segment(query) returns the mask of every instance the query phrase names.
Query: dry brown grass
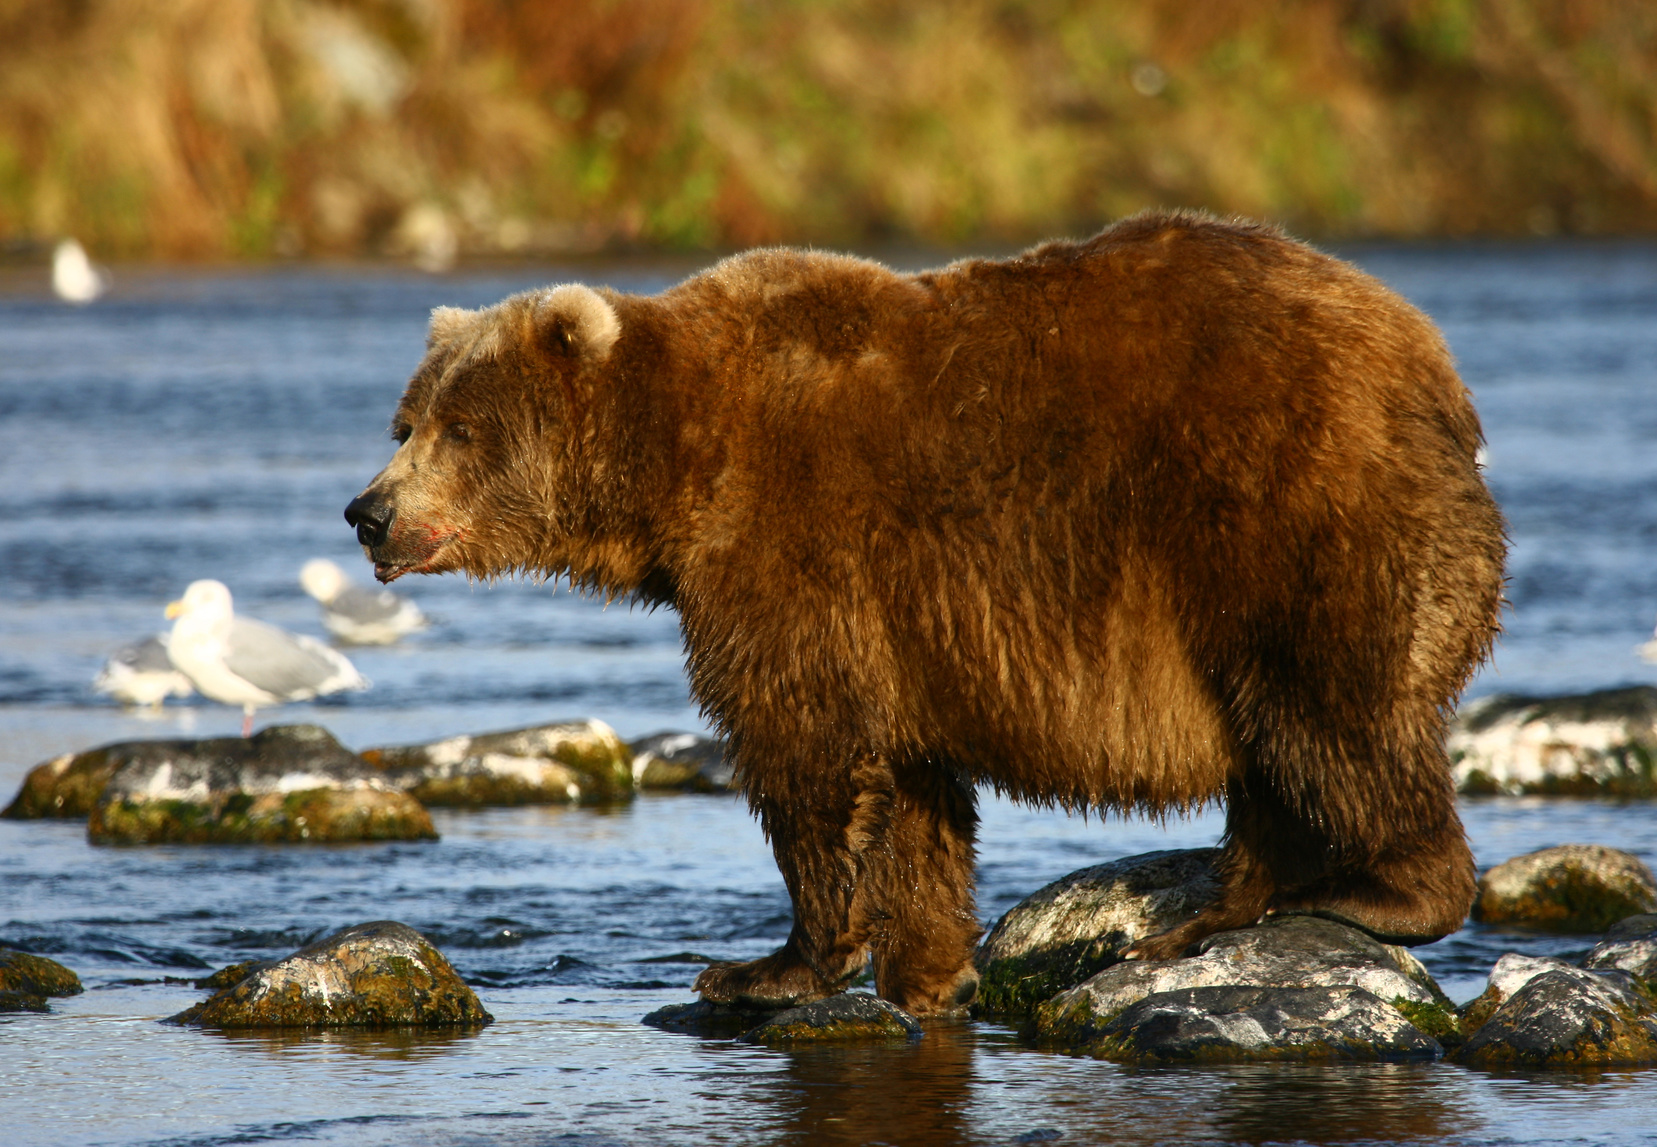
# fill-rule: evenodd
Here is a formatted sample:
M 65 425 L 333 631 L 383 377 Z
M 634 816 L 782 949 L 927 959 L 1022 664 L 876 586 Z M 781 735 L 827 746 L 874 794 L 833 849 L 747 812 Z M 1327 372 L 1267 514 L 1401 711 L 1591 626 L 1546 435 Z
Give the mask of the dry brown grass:
M 1617 232 L 1657 230 L 1657 6 L 1636 0 L 923 0 L 900 5 L 863 0 L 758 4 L 729 0 L 0 0 L 0 240 L 77 235 L 102 254 L 207 257 L 280 253 L 566 250 L 613 244 L 734 245 L 780 240 L 851 244 L 884 238 L 1017 240 L 1081 229 L 1148 204 L 1183 204 L 1276 219 L 1314 235 Z

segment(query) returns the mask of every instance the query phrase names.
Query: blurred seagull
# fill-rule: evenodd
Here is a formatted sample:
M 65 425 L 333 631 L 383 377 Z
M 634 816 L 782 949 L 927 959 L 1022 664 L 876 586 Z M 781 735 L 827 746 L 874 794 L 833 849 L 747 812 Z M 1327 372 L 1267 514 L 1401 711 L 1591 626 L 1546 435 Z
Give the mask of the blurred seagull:
M 364 589 L 353 584 L 335 563 L 326 559 L 312 559 L 301 568 L 299 579 L 303 589 L 323 606 L 323 624 L 328 631 L 341 641 L 354 644 L 375 645 L 390 644 L 430 623 L 413 602 L 389 590 Z
M 108 275 L 94 265 L 79 242 L 70 238 L 59 242 L 54 250 L 52 262 L 52 287 L 57 296 L 64 301 L 77 304 L 86 304 L 101 296 L 109 287 Z
M 1637 647 L 1636 651 L 1641 658 L 1649 662 L 1657 662 L 1657 632 L 1654 632 L 1653 640 L 1649 640 Z
M 187 697 L 194 692 L 190 679 L 177 670 L 168 654 L 165 635 L 154 635 L 121 648 L 109 658 L 93 683 L 94 691 L 112 696 L 127 705 L 146 705 L 158 709 L 168 696 Z
M 205 579 L 191 583 L 181 600 L 168 604 L 165 616 L 176 619 L 167 640 L 167 651 L 175 666 L 208 698 L 244 708 L 243 737 L 251 735 L 254 710 L 345 690 L 366 689 L 370 684 L 343 655 L 311 637 L 292 634 L 268 624 L 234 616 L 231 592 L 220 581 Z

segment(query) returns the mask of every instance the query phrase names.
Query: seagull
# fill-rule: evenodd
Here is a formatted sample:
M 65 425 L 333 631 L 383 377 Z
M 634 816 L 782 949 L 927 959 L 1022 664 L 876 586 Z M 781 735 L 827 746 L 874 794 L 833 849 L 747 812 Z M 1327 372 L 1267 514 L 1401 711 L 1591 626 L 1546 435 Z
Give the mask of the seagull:
M 165 636 L 157 634 L 121 648 L 109 658 L 93 683 L 95 691 L 113 696 L 124 704 L 149 706 L 158 709 L 168 696 L 187 697 L 194 692 L 190 679 L 177 670 L 168 654 Z
M 1635 648 L 1637 653 L 1643 660 L 1650 662 L 1657 662 L 1657 631 L 1655 631 L 1652 639 Z
M 189 584 L 183 598 L 167 605 L 166 616 L 175 620 L 167 640 L 167 651 L 175 666 L 208 698 L 244 708 L 243 737 L 251 735 L 254 710 L 346 690 L 363 690 L 370 685 L 346 657 L 312 637 L 293 634 L 261 622 L 234 616 L 231 592 L 220 582 L 206 578 Z
M 413 602 L 389 590 L 364 589 L 352 584 L 338 565 L 326 559 L 312 559 L 301 568 L 299 579 L 303 589 L 323 606 L 323 625 L 339 640 L 353 644 L 380 645 L 393 643 L 405 635 L 427 626 L 429 622 Z
M 92 263 L 81 244 L 72 238 L 59 241 L 54 250 L 52 262 L 52 287 L 58 297 L 69 303 L 86 304 L 101 296 L 109 287 L 108 275 Z

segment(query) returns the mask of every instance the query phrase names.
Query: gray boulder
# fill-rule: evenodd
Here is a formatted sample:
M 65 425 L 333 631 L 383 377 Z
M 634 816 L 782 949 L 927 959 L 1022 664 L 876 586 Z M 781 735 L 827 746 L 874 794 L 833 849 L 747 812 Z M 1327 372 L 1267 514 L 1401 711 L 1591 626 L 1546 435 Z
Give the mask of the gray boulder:
M 1003 916 L 979 947 L 974 960 L 981 977 L 974 1014 L 1008 1018 L 1022 1017 L 1041 1002 L 1122 960 L 1122 951 L 1143 937 L 1168 929 L 1203 908 L 1218 895 L 1221 883 L 1213 867 L 1219 849 L 1161 850 L 1079 870 L 1038 890 Z
M 633 799 L 633 755 L 612 729 L 602 722 L 590 720 L 558 723 L 480 735 L 462 735 L 428 743 L 370 748 L 361 756 L 380 771 L 384 780 L 429 806 L 483 807 L 532 804 L 609 803 Z
M 1119 1062 L 1142 1064 L 1303 1060 L 1351 1060 L 1368 1061 L 1435 1060 L 1443 1054 L 1439 1043 L 1412 1024 L 1399 1010 L 1370 992 L 1358 987 L 1283 988 L 1215 986 L 1152 993 L 1118 1012 L 1068 1048 Z
M 376 840 L 435 839 L 437 835 L 427 811 L 317 725 L 272 726 L 249 738 L 136 742 L 110 748 L 120 750 L 118 763 L 93 808 L 88 823 L 88 837 L 97 844 L 206 843 L 312 843 Z
M 216 1028 L 397 1027 L 471 1026 L 488 1023 L 493 1019 L 448 962 L 419 932 L 394 921 L 377 921 L 348 928 L 316 942 L 280 960 L 241 966 L 245 973 L 205 1001 L 170 1018 L 167 1022 Z
M 1592 970 L 1616 969 L 1628 972 L 1650 990 L 1657 991 L 1657 914 L 1641 914 L 1627 918 L 1612 926 L 1604 938 L 1583 960 L 1582 967 Z
M 1281 1055 L 1294 1058 L 1343 1057 L 1365 1042 L 1377 1049 L 1370 1058 L 1406 1054 L 1398 1040 L 1405 1037 L 1390 1016 L 1408 1020 L 1423 1036 L 1453 1038 L 1457 1032 L 1453 1006 L 1423 966 L 1403 948 L 1383 944 L 1349 926 L 1313 917 L 1284 917 L 1251 928 L 1217 934 L 1204 941 L 1197 956 L 1179 960 L 1119 962 L 1036 1008 L 1034 1034 L 1045 1045 L 1109 1056 L 1130 1045 L 1118 1044 L 1120 1029 L 1106 1030 L 1128 1009 L 1149 998 L 1205 988 L 1268 989 L 1268 995 L 1246 998 L 1246 1011 L 1276 1006 L 1285 1018 L 1278 1027 Z M 1319 1053 L 1308 1043 L 1314 997 L 1286 997 L 1274 1005 L 1270 991 L 1360 989 L 1365 996 L 1331 995 L 1322 998 L 1333 1010 L 1317 1021 L 1341 1033 L 1338 1046 Z M 1203 1058 L 1270 1059 L 1253 1035 L 1226 1053 L 1210 1042 Z M 1392 1014 L 1366 1037 L 1354 1023 L 1380 1015 L 1367 1007 L 1370 996 L 1388 1006 Z M 1174 1002 L 1187 1012 L 1211 997 L 1184 995 Z M 1217 997 L 1229 1008 L 1245 997 Z M 1125 1056 L 1142 1055 L 1130 1047 Z
M 1548 961 L 1505 956 L 1492 973 L 1492 989 L 1500 977 L 1509 993 L 1481 1022 L 1483 996 L 1467 1009 L 1468 1024 L 1478 1023 L 1452 1058 L 1469 1066 L 1494 1069 L 1623 1066 L 1657 1062 L 1657 1020 L 1650 997 L 1641 991 L 1633 977 L 1621 970 L 1591 971 Z
M 1489 794 L 1606 795 L 1646 798 L 1657 794 L 1657 688 L 1642 686 L 1547 698 L 1500 695 L 1483 698 L 1464 707 L 1453 723 L 1447 742 L 1458 789 L 1465 793 Z
M 663 732 L 630 743 L 633 777 L 638 787 L 648 790 L 673 790 L 706 793 L 729 792 L 732 788 L 735 770 L 726 759 L 724 742 L 689 733 Z
M 1563 933 L 1597 933 L 1630 916 L 1657 910 L 1657 879 L 1644 863 L 1630 853 L 1597 845 L 1564 845 L 1529 853 L 1493 867 L 1480 878 L 1472 919 L 1487 924 L 1508 924 Z

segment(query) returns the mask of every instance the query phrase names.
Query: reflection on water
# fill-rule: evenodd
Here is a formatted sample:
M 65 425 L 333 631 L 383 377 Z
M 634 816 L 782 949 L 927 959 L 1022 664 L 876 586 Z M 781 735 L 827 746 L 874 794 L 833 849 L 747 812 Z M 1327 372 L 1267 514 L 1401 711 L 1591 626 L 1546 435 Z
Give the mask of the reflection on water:
M 465 1041 L 475 1038 L 487 1025 L 466 1027 L 368 1029 L 364 1028 L 304 1029 L 247 1031 L 243 1030 L 202 1029 L 207 1036 L 220 1039 L 233 1052 L 279 1055 L 300 1055 L 317 1061 L 344 1055 L 391 1061 L 420 1062 L 450 1053 Z

